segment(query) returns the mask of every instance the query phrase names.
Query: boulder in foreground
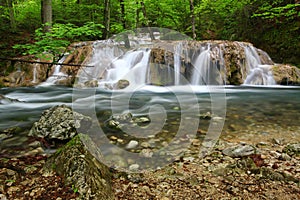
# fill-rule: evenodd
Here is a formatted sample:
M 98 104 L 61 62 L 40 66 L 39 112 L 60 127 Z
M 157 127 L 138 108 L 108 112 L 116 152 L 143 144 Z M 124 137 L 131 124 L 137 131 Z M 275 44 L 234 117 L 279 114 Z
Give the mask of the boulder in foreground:
M 44 167 L 45 171 L 54 170 L 58 174 L 64 178 L 65 183 L 71 185 L 79 194 L 80 199 L 84 199 L 87 200 L 91 199 L 100 200 L 113 200 L 114 196 L 113 191 L 111 185 L 111 175 L 107 166 L 97 160 L 101 158 L 101 154 L 94 145 L 89 136 L 83 134 L 79 134 L 76 136 L 64 146 L 56 152 L 53 156 L 49 158 Z

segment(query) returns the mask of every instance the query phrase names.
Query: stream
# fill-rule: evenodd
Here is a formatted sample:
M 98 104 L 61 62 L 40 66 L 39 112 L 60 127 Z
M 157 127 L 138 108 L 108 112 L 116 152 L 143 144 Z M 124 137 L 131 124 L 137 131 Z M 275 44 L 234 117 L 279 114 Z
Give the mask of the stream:
M 300 109 L 299 98 L 300 100 L 300 87 L 284 86 L 227 86 L 223 87 L 218 91 L 216 95 L 212 95 L 216 91 L 211 91 L 205 87 L 201 86 L 196 86 L 191 90 L 194 92 L 187 92 L 186 88 L 174 86 L 171 90 L 166 87 L 147 86 L 147 88 L 131 93 L 112 92 L 98 88 L 86 94 L 94 96 L 93 100 L 96 108 L 88 108 L 84 110 L 95 110 L 98 118 L 100 122 L 107 120 L 107 116 L 100 114 L 106 111 L 111 114 L 129 112 L 136 116 L 148 116 L 150 112 L 149 108 L 159 105 L 159 109 L 152 109 L 153 112 L 165 112 L 167 116 L 172 116 L 180 120 L 180 116 L 185 112 L 195 114 L 200 116 L 206 113 L 212 113 L 212 100 L 217 98 L 219 92 L 224 104 L 220 109 L 225 110 L 226 114 L 225 123 L 221 133 L 253 131 L 256 129 L 262 132 L 267 132 L 271 129 L 278 130 L 278 127 L 285 129 L 289 129 L 299 131 Z M 12 88 L 4 88 L 0 89 L 0 94 L 10 99 L 4 99 L 0 100 L 0 131 L 15 126 L 26 128 L 30 128 L 34 122 L 39 119 L 43 111 L 56 105 L 65 104 L 71 106 L 75 104 L 79 105 L 75 97 L 79 93 L 83 94 L 86 90 L 82 90 L 58 86 L 38 86 L 36 87 Z M 199 127 L 205 130 L 210 121 L 205 119 L 199 121 Z M 198 101 L 198 110 L 193 110 L 193 107 L 196 101 Z M 184 110 L 179 106 L 185 106 Z

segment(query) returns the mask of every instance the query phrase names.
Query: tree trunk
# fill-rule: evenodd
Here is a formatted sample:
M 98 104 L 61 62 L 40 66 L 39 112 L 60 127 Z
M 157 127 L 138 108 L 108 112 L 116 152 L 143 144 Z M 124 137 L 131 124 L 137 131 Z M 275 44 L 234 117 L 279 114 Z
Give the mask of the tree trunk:
M 139 2 L 140 1 L 136 0 L 136 30 L 139 26 L 139 15 L 140 11 L 139 6 Z
M 195 26 L 195 22 L 194 7 L 194 0 L 190 0 L 189 3 L 190 1 L 190 9 L 191 17 L 192 31 L 192 37 L 194 41 L 196 38 Z
M 104 39 L 108 39 L 110 30 L 110 0 L 105 0 L 105 6 L 104 15 L 105 27 L 103 35 Z
M 128 28 L 126 26 L 125 13 L 125 9 L 124 0 L 119 0 L 120 4 L 121 12 L 121 21 L 123 26 L 123 30 L 124 29 Z
M 52 22 L 52 0 L 42 0 L 41 3 L 41 12 L 42 24 L 44 24 L 44 32 L 49 32 L 51 28 Z
M 14 13 L 13 4 L 12 0 L 7 0 L 7 5 L 9 9 L 9 15 L 10 23 L 10 27 L 12 31 L 16 31 L 16 24 L 15 17 Z
M 145 6 L 143 1 L 141 1 L 141 5 L 143 14 L 146 21 L 146 23 L 145 23 L 148 29 L 148 31 L 150 35 L 151 40 L 155 40 L 154 34 L 153 33 L 150 27 L 149 28 L 149 24 L 148 20 Z

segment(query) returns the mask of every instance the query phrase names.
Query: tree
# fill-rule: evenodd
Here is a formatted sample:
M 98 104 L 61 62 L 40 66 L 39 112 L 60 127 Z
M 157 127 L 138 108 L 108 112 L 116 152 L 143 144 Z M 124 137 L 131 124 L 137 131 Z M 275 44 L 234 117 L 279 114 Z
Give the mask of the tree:
M 103 36 L 106 40 L 109 36 L 110 30 L 110 11 L 111 13 L 110 8 L 110 0 L 105 0 L 105 4 L 104 17 L 105 27 L 103 35 Z
M 143 1 L 139 2 L 141 3 L 142 10 L 145 20 L 146 24 L 145 24 L 148 28 L 148 30 L 151 40 L 155 40 L 154 34 L 153 33 L 150 27 L 149 26 L 149 21 L 148 19 L 146 10 L 145 5 Z
M 194 7 L 194 2 L 193 0 L 189 0 L 190 4 L 191 21 L 192 27 L 192 37 L 195 41 L 196 37 L 195 26 L 195 22 Z
M 13 5 L 13 1 L 11 0 L 7 0 L 8 10 L 9 8 L 9 13 L 10 25 L 11 29 L 13 32 L 16 31 L 16 23 L 15 18 Z
M 52 23 L 52 0 L 41 0 L 41 14 L 42 24 L 45 24 L 44 28 L 44 32 L 50 32 L 51 27 Z

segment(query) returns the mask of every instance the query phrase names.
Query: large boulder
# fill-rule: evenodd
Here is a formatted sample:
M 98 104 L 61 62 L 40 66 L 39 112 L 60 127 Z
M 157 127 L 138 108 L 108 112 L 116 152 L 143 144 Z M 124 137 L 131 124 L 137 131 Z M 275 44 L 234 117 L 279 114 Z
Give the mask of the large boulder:
M 62 140 L 68 140 L 72 138 L 79 132 L 88 130 L 92 123 L 91 118 L 83 115 L 79 113 L 75 112 L 69 107 L 65 105 L 59 105 L 44 111 L 39 121 L 34 123 L 29 133 L 29 136 L 37 137 L 41 137 L 47 140 L 51 140 L 55 139 Z
M 79 194 L 79 198 L 86 200 L 92 199 L 99 200 L 113 200 L 114 196 L 111 184 L 111 174 L 108 167 L 99 161 L 102 158 L 100 153 L 97 148 L 91 140 L 89 136 L 82 134 L 75 136 L 75 137 L 48 159 L 44 167 L 45 172 L 53 170 L 58 174 L 64 178 L 65 183 L 72 186 Z
M 284 85 L 300 85 L 300 69 L 294 66 L 279 64 L 277 65 L 275 65 L 271 68 L 273 76 L 277 84 Z

